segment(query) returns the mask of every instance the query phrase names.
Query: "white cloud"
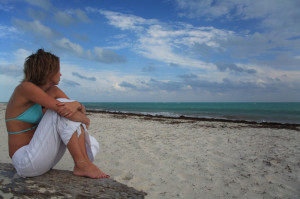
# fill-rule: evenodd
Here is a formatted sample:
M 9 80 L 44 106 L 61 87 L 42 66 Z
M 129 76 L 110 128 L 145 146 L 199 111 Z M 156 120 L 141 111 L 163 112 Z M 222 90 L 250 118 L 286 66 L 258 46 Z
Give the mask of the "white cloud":
M 23 49 L 19 49 L 12 53 L 13 57 L 13 62 L 5 62 L 1 61 L 0 68 L 0 74 L 4 74 L 2 75 L 13 77 L 18 79 L 22 77 L 23 73 L 23 67 L 25 59 L 31 54 L 31 52 L 27 50 Z
M 283 55 L 281 50 L 276 49 L 281 48 L 292 51 L 298 49 L 299 40 L 290 40 L 287 38 L 298 36 L 299 32 L 283 30 L 278 31 L 276 28 L 281 27 L 274 24 L 264 25 L 271 28 L 275 31 L 264 31 L 251 33 L 243 32 L 237 32 L 210 27 L 196 27 L 189 24 L 182 23 L 164 24 L 156 20 L 149 20 L 137 16 L 114 12 L 94 9 L 93 12 L 98 12 L 106 17 L 110 24 L 122 30 L 131 30 L 136 38 L 133 44 L 134 50 L 147 58 L 163 62 L 169 64 L 173 64 L 185 67 L 195 67 L 205 69 L 212 72 L 216 69 L 215 61 L 246 59 L 253 62 L 267 63 L 268 66 L 278 67 L 278 60 L 285 60 L 287 64 L 295 65 L 298 61 L 291 61 L 289 57 Z M 276 0 L 273 4 L 268 1 L 259 1 L 261 0 L 250 1 L 240 0 L 220 1 L 178 0 L 177 3 L 183 10 L 187 10 L 194 17 L 201 17 L 214 19 L 222 17 L 225 20 L 241 20 L 256 19 L 263 26 L 268 20 L 281 21 L 281 23 L 288 24 L 289 29 L 293 29 L 292 23 L 299 26 L 299 20 L 294 20 L 299 14 L 298 9 L 295 9 L 300 6 L 293 1 L 285 3 Z M 281 8 L 286 11 L 292 10 L 286 16 L 282 16 L 282 21 L 278 17 L 288 12 L 280 12 Z M 268 61 L 264 60 L 259 60 L 263 57 L 267 57 Z M 237 60 L 234 64 L 239 64 Z M 210 57 L 215 56 L 214 60 Z
M 126 15 L 119 13 L 108 11 L 100 11 L 100 13 L 106 16 L 109 20 L 109 22 L 110 24 L 119 28 L 122 30 L 140 30 L 143 26 L 140 25 L 143 24 L 144 24 L 146 20 L 140 17 L 133 16 L 129 15 Z
M 55 44 L 60 48 L 61 48 L 70 52 L 76 53 L 75 54 L 80 56 L 84 56 L 84 51 L 83 49 L 79 44 L 73 43 L 68 39 L 66 38 L 61 38 L 63 39 L 56 40 Z
M 185 51 L 189 51 L 196 43 L 203 43 L 213 47 L 219 47 L 216 38 L 220 40 L 224 39 L 233 33 L 231 31 L 219 30 L 212 27 L 194 27 L 188 24 L 179 24 L 174 26 L 170 26 L 161 23 L 156 20 L 149 20 L 132 15 L 128 15 L 120 13 L 100 10 L 99 13 L 103 14 L 108 19 L 110 24 L 123 30 L 133 30 L 137 37 L 134 48 L 137 52 L 148 58 L 164 62 L 168 64 L 175 64 L 186 67 L 194 67 L 208 69 L 212 69 L 215 67 L 198 59 L 193 58 L 186 54 Z
M 211 69 L 211 66 L 200 60 L 190 58 L 179 53 L 175 53 L 172 47 L 172 44 L 168 43 L 169 42 L 165 40 L 160 38 L 152 38 L 145 35 L 145 36 L 140 38 L 139 41 L 137 52 L 148 58 L 163 62 L 169 64 L 174 64 L 179 65 L 185 67 L 194 67 L 206 69 Z
M 114 63 L 125 62 L 126 60 L 126 59 L 120 56 L 116 53 L 113 51 L 106 49 L 104 49 L 100 47 L 96 47 L 94 48 L 95 60 L 106 63 Z
M 72 15 L 64 11 L 59 11 L 61 10 L 57 11 L 54 15 L 55 20 L 61 25 L 66 26 L 68 26 L 74 23 L 75 23 L 75 19 L 72 16 Z
M 9 12 L 14 9 L 14 7 L 2 4 L 0 4 L 0 10 L 7 12 Z
M 256 32 L 256 33 L 248 35 L 244 35 L 234 34 L 228 36 L 226 40 L 220 40 L 219 43 L 228 54 L 228 56 L 239 58 L 247 58 L 253 56 L 258 56 L 264 53 L 267 53 L 268 51 L 276 46 L 276 43 L 280 43 L 280 41 L 274 41 L 270 42 L 270 37 L 267 35 L 259 33 Z
M 26 58 L 32 54 L 32 52 L 25 49 L 19 49 L 17 50 L 13 53 L 13 54 L 15 58 L 15 60 L 14 58 L 15 64 L 23 66 L 24 63 Z
M 261 32 L 249 33 L 218 29 L 213 27 L 196 27 L 189 24 L 180 23 L 178 24 L 163 24 L 154 20 L 150 23 L 145 19 L 141 20 L 140 17 L 113 12 L 102 12 L 108 19 L 110 24 L 122 30 L 131 30 L 136 38 L 134 45 L 135 51 L 150 59 L 156 60 L 165 63 L 180 66 L 192 68 L 196 68 L 205 69 L 206 73 L 199 74 L 197 81 L 188 81 L 186 82 L 171 80 L 164 82 L 160 80 L 149 80 L 141 85 L 136 80 L 128 81 L 121 81 L 115 86 L 118 88 L 130 89 L 133 91 L 150 91 L 155 88 L 169 91 L 195 90 L 199 89 L 206 92 L 214 92 L 226 95 L 240 93 L 248 89 L 250 93 L 255 93 L 261 96 L 263 92 L 273 92 L 277 89 L 281 91 L 286 86 L 291 85 L 290 89 L 297 89 L 293 84 L 289 84 L 283 77 L 293 78 L 289 81 L 296 83 L 297 79 L 289 73 L 284 73 L 284 69 L 276 75 L 272 76 L 264 70 L 272 68 L 271 62 L 265 65 L 254 66 L 250 64 L 253 59 L 262 55 L 273 61 L 280 57 L 281 50 L 276 50 L 277 47 L 287 47 L 295 41 L 286 41 L 282 38 L 278 39 L 278 35 L 270 32 L 266 33 Z M 220 4 L 227 6 L 224 10 L 221 6 L 213 10 L 214 17 L 218 17 L 227 15 L 228 18 L 238 14 L 232 13 L 230 5 Z M 220 62 L 219 65 L 203 61 L 205 57 L 198 48 L 204 47 L 211 51 L 211 56 L 215 56 L 213 61 L 232 60 L 229 62 Z M 266 16 L 263 12 L 252 15 L 245 15 L 246 11 L 238 13 L 245 18 L 243 19 Z M 241 64 L 239 60 L 247 60 L 248 64 Z M 236 5 L 243 6 L 249 5 L 241 3 L 236 2 Z M 121 16 L 123 17 L 123 21 L 115 20 Z M 284 61 L 290 60 L 286 55 Z M 272 69 L 274 74 L 278 70 Z M 296 49 L 293 45 L 290 49 Z M 244 9 L 242 6 L 238 9 Z M 134 19 L 140 19 L 135 21 Z
M 182 43 L 187 44 L 190 46 L 194 46 L 196 43 L 199 44 L 205 44 L 208 46 L 214 47 L 218 47 L 220 46 L 218 42 L 221 41 L 225 41 L 232 35 L 234 35 L 234 32 L 232 31 L 223 30 L 211 27 L 192 27 L 192 25 L 189 29 L 185 29 L 185 35 L 187 35 L 182 38 Z
M 6 37 L 19 33 L 15 27 L 10 27 L 3 25 L 0 24 L 0 37 Z
M 299 4 L 297 0 L 292 0 L 287 2 L 278 0 L 263 0 L 265 1 L 257 0 L 251 0 L 253 1 L 245 0 L 229 0 L 225 1 L 219 0 L 205 0 L 207 1 L 199 0 L 175 0 L 178 8 L 182 9 L 182 15 L 193 17 L 201 17 L 209 19 L 223 17 L 225 16 L 227 19 L 231 19 L 234 17 L 239 17 L 245 20 L 247 19 L 262 18 L 272 18 L 280 16 L 280 11 L 285 10 L 291 11 L 290 15 L 286 13 L 283 16 L 288 17 L 295 14 L 295 11 L 299 8 Z
M 27 32 L 31 33 L 34 35 L 48 39 L 50 39 L 54 38 L 58 36 L 58 33 L 57 33 L 50 28 L 46 26 L 43 25 L 40 21 L 36 20 L 35 20 L 32 22 L 25 21 L 17 19 L 14 19 L 13 21 L 16 26 L 22 30 L 26 31 Z
M 61 79 L 65 81 L 61 85 L 64 90 L 68 91 L 68 93 L 73 93 L 75 99 L 94 101 L 93 100 L 101 101 L 108 97 L 109 99 L 113 95 L 117 95 L 122 102 L 122 95 L 125 93 L 119 91 L 127 91 L 122 87 L 118 85 L 124 81 L 129 81 L 131 82 L 137 79 L 144 79 L 144 77 L 132 74 L 133 75 L 128 75 L 125 71 L 125 73 L 119 71 L 115 72 L 110 70 L 94 69 L 93 70 L 89 69 L 89 70 L 84 66 L 83 66 L 61 62 L 61 71 L 62 75 Z M 84 78 L 74 78 L 74 73 L 79 74 L 85 77 L 93 77 L 95 81 L 91 83 Z M 80 88 L 73 91 L 71 86 L 76 85 L 74 84 L 66 84 L 71 82 L 67 80 L 74 80 L 78 84 L 80 84 Z
M 149 19 L 144 19 L 144 18 L 133 15 L 126 14 L 104 10 L 99 10 L 91 8 L 87 8 L 87 11 L 93 12 L 97 12 L 103 15 L 108 19 L 110 24 L 121 29 L 122 30 L 133 30 L 142 31 L 145 24 L 149 25 L 157 23 L 157 20 Z
M 47 17 L 47 16 L 46 12 L 39 10 L 31 8 L 27 8 L 27 10 L 28 14 L 31 18 L 36 19 L 40 21 L 42 21 L 46 19 Z
M 6 65 L 4 65 L 0 64 L 0 75 L 2 74 L 6 76 L 10 76 L 16 78 L 14 77 L 18 77 L 22 76 L 23 72 L 22 68 L 14 64 Z
M 91 21 L 85 13 L 85 12 L 80 9 L 76 9 L 75 12 L 75 13 L 77 17 L 81 22 L 90 23 Z
M 267 0 L 263 1 L 233 0 L 223 1 L 219 0 L 203 1 L 193 0 L 177 1 L 182 16 L 197 17 L 190 22 L 200 19 L 212 20 L 211 27 L 203 27 L 175 21 L 164 23 L 155 19 L 149 19 L 134 15 L 91 8 L 61 10 L 55 7 L 47 0 L 27 0 L 32 6 L 27 12 L 33 18 L 39 20 L 29 21 L 13 19 L 15 29 L 0 25 L 0 37 L 6 37 L 17 34 L 20 29 L 37 39 L 43 38 L 37 41 L 39 46 L 46 44 L 45 48 L 51 46 L 55 52 L 61 50 L 60 54 L 69 53 L 74 57 L 83 58 L 87 65 L 75 67 L 68 65 L 67 73 L 63 73 L 64 87 L 77 85 L 78 91 L 73 87 L 75 93 L 84 96 L 93 96 L 99 99 L 104 96 L 119 96 L 122 101 L 122 95 L 127 95 L 128 99 L 134 99 L 142 92 L 145 96 L 158 99 L 157 95 L 165 96 L 165 99 L 173 99 L 169 96 L 179 97 L 187 91 L 193 94 L 195 100 L 200 93 L 206 93 L 215 97 L 215 93 L 230 97 L 238 89 L 240 95 L 246 94 L 247 88 L 255 93 L 261 91 L 286 87 L 295 89 L 300 75 L 297 71 L 299 64 L 299 13 L 294 0 L 283 2 Z M 74 34 L 83 34 L 82 31 L 74 31 L 83 26 L 65 27 L 57 26 L 57 22 L 64 26 L 68 26 L 80 22 L 87 23 L 91 22 L 88 14 L 96 14 L 100 14 L 107 18 L 107 23 L 121 31 L 113 30 L 109 36 L 104 35 L 104 39 L 93 38 L 94 32 L 84 31 L 91 39 L 76 40 Z M 0 70 L 15 75 L 20 74 L 19 66 L 23 64 L 25 57 L 31 53 L 23 49 L 18 49 L 14 62 L 2 64 Z M 113 68 L 109 67 L 110 71 L 98 71 L 108 67 L 101 64 L 121 63 L 127 60 L 118 53 L 118 51 L 130 56 L 133 51 L 140 55 L 129 59 L 128 70 L 122 72 L 121 64 Z M 255 33 L 247 30 L 252 22 L 261 26 L 255 28 Z M 46 15 L 54 18 L 48 21 L 42 21 Z M 215 24 L 227 28 L 227 30 L 214 27 Z M 149 66 L 144 66 L 152 61 L 156 68 Z M 97 29 L 109 33 L 110 29 Z M 93 21 L 92 28 L 100 23 Z M 28 36 L 23 35 L 19 38 L 23 40 Z M 141 59 L 142 56 L 152 60 Z M 102 63 L 89 62 L 89 60 L 96 61 Z M 33 45 L 30 39 L 26 42 Z M 37 9 L 34 5 L 45 9 Z M 94 80 L 92 84 L 86 80 Z M 54 31 L 59 31 L 65 35 L 60 34 Z M 101 97 L 97 96 L 101 92 Z M 183 73 L 180 77 L 179 73 Z
M 230 1 L 233 3 L 228 3 L 228 1 L 219 1 L 207 0 L 203 1 L 199 0 L 176 0 L 176 2 L 179 8 L 183 9 L 183 12 L 180 14 L 185 16 L 194 17 L 201 17 L 203 16 L 209 19 L 209 18 L 214 17 L 219 17 L 224 15 L 228 13 L 237 3 Z M 212 6 L 213 2 L 215 4 Z
M 277 0 L 266 0 L 262 1 L 258 0 L 252 1 L 247 1 L 245 0 L 241 2 L 238 2 L 241 11 L 239 11 L 245 20 L 249 19 L 258 18 L 262 18 L 262 25 L 265 26 L 274 28 L 285 27 L 289 27 L 293 25 L 299 24 L 299 22 L 300 12 L 299 14 L 300 5 L 298 0 L 283 1 Z
M 56 47 L 65 51 L 73 53 L 78 56 L 82 58 L 83 58 L 109 64 L 114 63 L 126 62 L 126 59 L 122 57 L 113 51 L 108 49 L 106 49 L 99 47 L 94 47 L 94 49 L 93 53 L 89 50 L 85 51 L 82 46 L 76 43 L 71 42 L 70 40 L 66 38 L 61 38 L 63 39 L 56 40 L 55 43 Z
M 298 0 L 283 1 L 279 0 L 251 0 L 253 1 L 245 0 L 229 0 L 225 1 L 219 0 L 176 0 L 176 4 L 181 11 L 181 15 L 194 18 L 200 18 L 209 20 L 220 19 L 232 21 L 239 20 L 259 19 L 260 23 L 260 27 L 263 31 L 264 29 L 269 28 L 283 32 L 292 35 L 300 30 L 300 24 L 299 20 L 300 16 L 299 8 L 300 10 L 300 5 Z
M 46 10 L 54 8 L 53 7 L 53 5 L 52 5 L 50 0 L 26 0 L 29 4 L 40 7 Z
M 78 22 L 90 23 L 91 21 L 85 13 L 85 12 L 80 9 L 71 9 L 63 11 L 59 10 L 58 9 L 54 15 L 55 20 L 61 25 L 65 26 L 69 26 Z
M 118 91 L 124 91 L 122 92 L 126 91 L 126 88 L 121 86 L 120 86 L 118 82 L 116 82 L 113 86 L 114 89 Z

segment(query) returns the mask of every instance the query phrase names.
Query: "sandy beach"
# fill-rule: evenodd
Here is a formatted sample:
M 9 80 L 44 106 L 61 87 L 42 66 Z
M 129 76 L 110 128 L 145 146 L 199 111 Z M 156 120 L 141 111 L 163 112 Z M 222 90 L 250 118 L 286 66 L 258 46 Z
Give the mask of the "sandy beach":
M 99 113 L 89 112 L 88 115 L 92 122 L 89 131 L 100 143 L 100 152 L 97 156 L 95 162 L 102 170 L 110 175 L 113 179 L 139 190 L 147 192 L 147 199 L 164 198 L 285 198 L 295 199 L 300 197 L 300 126 L 277 125 L 263 125 L 250 123 L 215 121 L 207 121 L 165 118 L 120 114 Z M 6 129 L 4 120 L 5 106 L 3 102 L 0 106 L 0 128 L 2 135 L 0 143 L 1 163 L 11 163 L 8 153 Z M 55 169 L 72 170 L 73 162 L 68 151 Z

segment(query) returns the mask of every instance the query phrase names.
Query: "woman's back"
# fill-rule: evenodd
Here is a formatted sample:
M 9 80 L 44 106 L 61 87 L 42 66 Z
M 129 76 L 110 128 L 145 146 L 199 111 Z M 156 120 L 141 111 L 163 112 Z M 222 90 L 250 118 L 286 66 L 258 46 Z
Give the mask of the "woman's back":
M 29 143 L 35 131 L 35 128 L 37 124 L 28 122 L 30 119 L 30 115 L 35 118 L 42 117 L 41 112 L 36 111 L 29 113 L 35 103 L 29 101 L 22 93 L 25 92 L 23 87 L 24 81 L 18 86 L 17 86 L 7 105 L 5 118 L 7 130 L 9 138 L 9 153 L 10 157 L 21 147 Z

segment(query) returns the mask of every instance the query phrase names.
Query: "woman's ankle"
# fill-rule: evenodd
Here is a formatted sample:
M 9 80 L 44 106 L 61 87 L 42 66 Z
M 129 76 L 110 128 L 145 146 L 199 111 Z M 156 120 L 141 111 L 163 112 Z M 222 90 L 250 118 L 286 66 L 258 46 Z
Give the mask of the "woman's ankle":
M 77 161 L 74 161 L 75 167 L 87 167 L 85 166 L 89 165 L 89 161 L 85 159 Z

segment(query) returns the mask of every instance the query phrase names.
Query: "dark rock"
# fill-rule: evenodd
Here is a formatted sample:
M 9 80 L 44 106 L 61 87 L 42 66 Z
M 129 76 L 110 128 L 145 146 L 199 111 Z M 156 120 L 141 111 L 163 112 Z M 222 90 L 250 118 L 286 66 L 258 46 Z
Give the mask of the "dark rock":
M 59 170 L 54 169 L 43 175 L 29 178 L 22 178 L 17 175 L 15 170 L 11 164 L 5 163 L 0 163 L 0 198 L 74 198 L 78 199 L 83 198 L 101 198 L 105 199 L 118 198 L 144 198 L 146 194 L 145 192 L 135 190 L 135 189 L 111 179 L 93 179 L 82 177 L 74 176 L 71 171 Z

